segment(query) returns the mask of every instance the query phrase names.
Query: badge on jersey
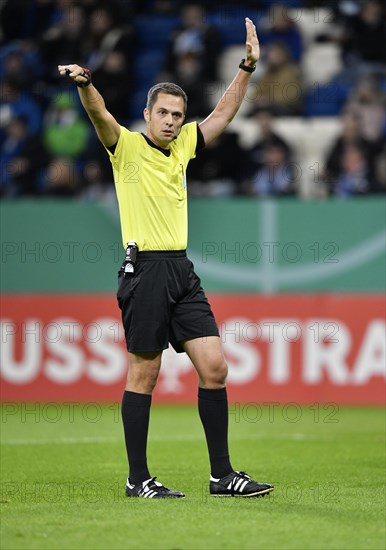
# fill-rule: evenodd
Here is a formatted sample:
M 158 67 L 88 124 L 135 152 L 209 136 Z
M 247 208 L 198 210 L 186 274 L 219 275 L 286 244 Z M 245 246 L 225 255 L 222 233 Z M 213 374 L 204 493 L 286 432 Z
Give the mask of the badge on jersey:
M 185 192 L 187 184 L 186 178 L 186 175 L 184 169 L 183 164 L 181 164 L 182 180 L 182 185 Z

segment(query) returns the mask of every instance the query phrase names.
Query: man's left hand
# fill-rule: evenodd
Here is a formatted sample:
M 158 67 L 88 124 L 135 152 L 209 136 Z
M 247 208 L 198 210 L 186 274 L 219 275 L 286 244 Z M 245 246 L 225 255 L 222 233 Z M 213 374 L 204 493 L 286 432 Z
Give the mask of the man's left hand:
M 245 21 L 246 27 L 246 60 L 245 64 L 250 66 L 254 66 L 258 60 L 260 56 L 260 50 L 259 43 L 256 32 L 256 28 L 252 20 L 247 17 Z

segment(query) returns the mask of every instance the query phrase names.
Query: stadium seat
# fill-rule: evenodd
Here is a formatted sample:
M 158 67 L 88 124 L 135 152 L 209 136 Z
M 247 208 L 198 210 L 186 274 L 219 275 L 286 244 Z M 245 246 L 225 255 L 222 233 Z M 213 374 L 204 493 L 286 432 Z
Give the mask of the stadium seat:
M 337 117 L 325 117 L 321 118 L 310 118 L 307 122 L 307 135 L 311 136 L 307 141 L 307 154 L 315 157 L 324 158 L 333 143 L 339 134 L 342 126 L 341 119 Z
M 146 123 L 142 117 L 133 121 L 129 126 L 129 130 L 135 132 L 141 132 L 145 133 L 146 131 Z
M 285 141 L 289 143 L 293 149 L 296 156 L 301 157 L 307 144 L 308 139 L 307 129 L 307 125 L 303 118 L 299 117 L 279 117 L 274 120 L 273 126 L 276 132 L 285 139 Z
M 291 7 L 296 8 L 303 7 L 304 3 L 304 1 L 298 0 L 286 0 L 285 4 L 287 7 Z M 260 4 L 265 7 L 269 7 L 273 5 L 278 3 L 278 0 L 260 0 Z
M 306 48 L 307 48 L 314 42 L 318 35 L 327 34 L 330 32 L 330 28 L 333 17 L 332 9 L 326 8 L 315 7 L 311 9 L 288 9 L 288 15 L 291 19 L 298 27 L 300 31 Z
M 138 89 L 152 86 L 158 73 L 162 70 L 165 58 L 165 52 L 164 48 L 143 52 L 139 51 L 136 56 L 134 63 L 134 73 L 136 81 L 136 86 Z
M 337 79 L 325 85 L 320 85 L 316 82 L 307 93 L 306 96 L 304 111 L 305 116 L 311 117 L 314 116 L 335 116 L 339 115 L 343 106 L 353 85 L 340 79 Z
M 339 134 L 341 127 L 341 119 L 334 117 L 304 119 L 300 117 L 281 117 L 274 120 L 274 129 L 288 144 L 293 151 L 293 160 L 297 166 L 296 172 L 298 176 L 297 185 L 299 195 L 305 198 L 314 196 L 324 165 L 325 159 L 331 145 Z M 251 118 L 236 117 L 232 122 L 231 129 L 238 133 L 240 145 L 247 149 L 253 146 L 258 140 L 260 136 L 258 124 Z
M 236 116 L 229 127 L 229 130 L 238 133 L 239 142 L 240 146 L 246 149 L 251 148 L 258 140 L 260 136 L 259 128 L 256 123 L 252 118 L 245 118 L 240 116 Z
M 140 119 L 143 115 L 143 110 L 146 104 L 147 95 L 148 87 L 143 87 L 145 88 L 138 89 L 133 93 L 129 100 L 129 107 L 130 119 Z
M 341 53 L 339 48 L 336 44 L 328 43 L 323 44 L 313 44 L 304 52 L 302 63 L 302 69 L 303 71 L 305 84 L 310 86 L 316 82 L 320 84 L 324 84 L 331 81 L 342 69 Z
M 152 49 L 155 49 L 164 47 L 168 41 L 171 33 L 179 26 L 181 21 L 179 16 L 142 15 L 135 17 L 134 24 L 136 31 L 137 43 L 139 47 L 146 46 L 150 44 Z
M 321 177 L 324 169 L 326 157 L 333 143 L 338 136 L 341 130 L 341 119 L 337 117 L 310 118 L 306 123 L 306 130 L 308 138 L 305 143 L 305 147 L 301 161 L 303 170 L 302 185 L 300 191 L 301 196 L 305 198 L 315 196 L 318 188 L 321 184 Z
M 256 10 L 248 9 L 242 6 L 233 7 L 231 6 L 224 6 L 223 9 L 208 13 L 207 19 L 209 23 L 217 28 L 220 33 L 222 45 L 224 47 L 235 44 L 239 45 L 245 43 L 245 32 L 244 19 L 248 16 L 257 24 L 262 14 Z
M 297 117 L 283 117 L 275 119 L 274 123 L 274 128 L 278 135 L 280 135 L 286 141 L 293 151 L 293 159 L 294 164 L 293 169 L 296 176 L 296 186 L 300 195 L 304 197 L 307 186 L 307 177 L 308 173 L 307 166 L 307 149 L 309 137 L 308 132 L 308 123 L 303 118 Z

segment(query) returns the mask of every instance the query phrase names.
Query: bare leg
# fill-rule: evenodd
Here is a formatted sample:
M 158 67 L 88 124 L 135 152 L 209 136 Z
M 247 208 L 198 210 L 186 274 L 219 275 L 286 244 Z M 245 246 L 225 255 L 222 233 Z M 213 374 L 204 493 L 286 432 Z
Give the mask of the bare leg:
M 139 354 L 128 352 L 128 370 L 127 381 L 125 389 L 128 391 L 132 391 L 138 393 L 142 393 L 151 395 L 156 384 L 160 368 L 162 352 L 148 353 L 141 353 Z
M 224 388 L 228 369 L 222 350 L 220 338 L 216 336 L 211 336 L 204 338 L 198 338 L 185 341 L 183 345 L 184 349 L 191 360 L 198 374 L 200 387 L 208 389 L 215 389 Z

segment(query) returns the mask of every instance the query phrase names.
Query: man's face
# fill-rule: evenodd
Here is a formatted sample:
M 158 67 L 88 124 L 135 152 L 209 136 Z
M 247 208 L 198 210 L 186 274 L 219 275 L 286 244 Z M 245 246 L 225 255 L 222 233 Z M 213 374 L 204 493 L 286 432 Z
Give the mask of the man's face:
M 144 117 L 147 123 L 147 135 L 157 146 L 164 148 L 168 148 L 169 144 L 177 137 L 184 120 L 185 105 L 183 98 L 179 96 L 175 96 L 165 93 L 159 93 L 155 103 L 150 112 L 146 107 L 144 110 Z

